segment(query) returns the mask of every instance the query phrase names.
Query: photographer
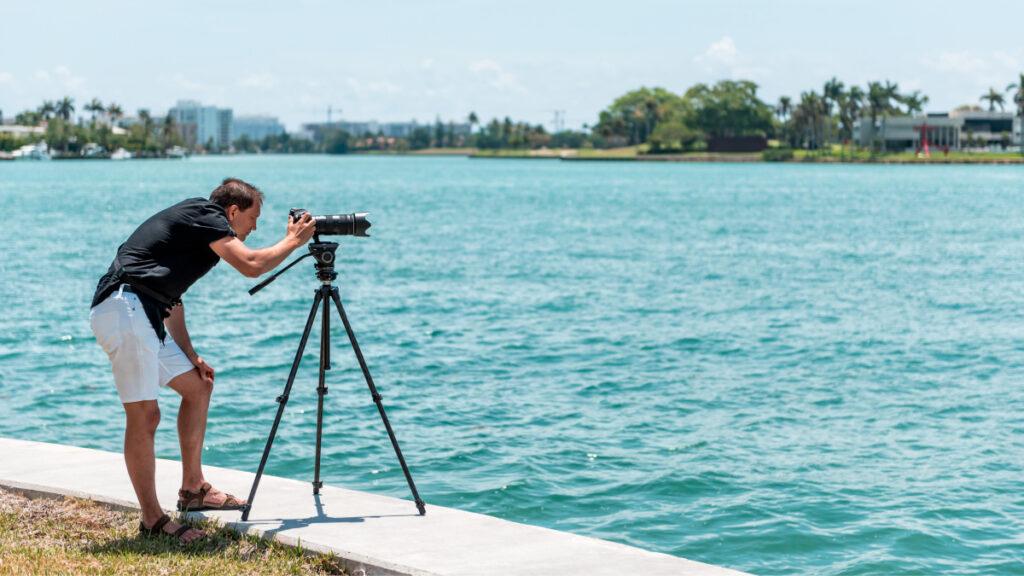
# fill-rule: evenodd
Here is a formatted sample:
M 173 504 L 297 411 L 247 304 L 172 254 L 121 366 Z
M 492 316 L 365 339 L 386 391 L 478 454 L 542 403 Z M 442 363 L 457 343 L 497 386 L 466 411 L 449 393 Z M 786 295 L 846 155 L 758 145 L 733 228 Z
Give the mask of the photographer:
M 160 418 L 157 398 L 160 387 L 169 387 L 182 396 L 177 423 L 182 461 L 182 483 L 177 506 L 179 510 L 239 510 L 246 502 L 211 486 L 203 476 L 201 457 L 209 404 L 213 388 L 214 369 L 193 349 L 185 322 L 185 310 L 180 296 L 222 258 L 248 278 L 270 271 L 313 236 L 316 222 L 307 214 L 297 220 L 288 219 L 286 236 L 272 247 L 249 249 L 242 243 L 256 227 L 264 194 L 243 180 L 227 178 L 211 194 L 209 200 L 198 198 L 188 199 L 157 213 L 141 224 L 118 249 L 113 262 L 98 284 L 89 318 L 97 340 L 110 359 L 118 392 L 126 413 L 124 453 L 127 469 L 142 511 L 139 531 L 145 534 L 170 534 L 185 544 L 206 536 L 202 531 L 177 524 L 164 514 L 156 496 L 154 437 Z

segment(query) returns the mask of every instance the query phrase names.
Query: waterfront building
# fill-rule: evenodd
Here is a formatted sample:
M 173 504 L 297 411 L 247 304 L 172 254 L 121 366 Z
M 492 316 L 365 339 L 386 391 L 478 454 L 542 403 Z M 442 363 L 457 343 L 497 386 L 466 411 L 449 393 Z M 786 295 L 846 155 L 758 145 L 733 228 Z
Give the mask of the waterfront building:
M 887 151 L 917 151 L 923 149 L 922 134 L 931 149 L 956 151 L 969 149 L 1000 150 L 1020 147 L 1024 136 L 1022 129 L 1022 118 L 1011 112 L 996 112 L 973 110 L 958 110 L 946 113 L 930 113 L 926 115 L 879 117 L 873 124 L 869 117 L 862 117 L 854 122 L 853 139 L 858 145 L 865 147 L 879 147 Z
M 232 127 L 231 142 L 236 141 L 244 135 L 253 141 L 258 142 L 269 136 L 278 136 L 285 133 L 285 128 L 276 117 L 258 115 L 234 116 Z
M 218 108 L 214 106 L 205 106 L 197 101 L 189 100 L 179 100 L 175 106 L 167 112 L 174 120 L 184 141 L 191 147 L 199 146 L 216 150 L 226 150 L 230 148 L 232 131 L 233 113 L 230 108 Z
M 415 120 L 407 122 L 379 122 L 371 120 L 369 121 L 343 121 L 312 123 L 302 124 L 300 134 L 304 137 L 319 141 L 325 132 L 340 130 L 354 136 L 377 135 L 394 138 L 408 138 L 418 129 L 430 130 L 432 135 L 437 123 L 420 123 Z M 453 135 L 457 137 L 468 137 L 471 133 L 471 125 L 467 123 L 444 122 L 443 126 L 446 134 L 450 128 Z

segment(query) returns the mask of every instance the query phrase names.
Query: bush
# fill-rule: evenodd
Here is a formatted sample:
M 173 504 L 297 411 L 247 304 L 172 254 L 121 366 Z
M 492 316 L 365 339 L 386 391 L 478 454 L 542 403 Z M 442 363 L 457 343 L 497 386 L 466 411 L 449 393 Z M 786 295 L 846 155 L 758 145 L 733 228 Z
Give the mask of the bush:
M 794 151 L 790 148 L 767 148 L 762 153 L 762 160 L 769 162 L 780 162 L 792 160 L 794 157 Z

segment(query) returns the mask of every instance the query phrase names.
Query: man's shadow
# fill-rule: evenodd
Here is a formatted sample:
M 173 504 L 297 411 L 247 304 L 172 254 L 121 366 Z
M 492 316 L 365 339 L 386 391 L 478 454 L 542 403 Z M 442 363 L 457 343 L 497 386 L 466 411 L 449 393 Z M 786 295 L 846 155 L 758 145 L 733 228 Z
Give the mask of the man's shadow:
M 90 545 L 87 549 L 88 553 L 128 555 L 135 554 L 154 555 L 181 554 L 196 556 L 220 555 L 228 548 L 236 544 L 246 536 L 250 527 L 273 524 L 277 527 L 264 530 L 260 536 L 262 540 L 272 540 L 280 533 L 288 530 L 319 524 L 344 523 L 359 523 L 367 520 L 392 517 L 419 516 L 418 514 L 400 514 L 335 517 L 326 515 L 320 495 L 313 495 L 317 515 L 304 518 L 294 519 L 276 518 L 246 522 L 238 521 L 226 521 L 221 518 L 198 513 L 184 520 L 175 517 L 175 521 L 184 522 L 206 531 L 209 536 L 195 543 L 183 546 L 171 535 L 156 537 L 139 534 Z

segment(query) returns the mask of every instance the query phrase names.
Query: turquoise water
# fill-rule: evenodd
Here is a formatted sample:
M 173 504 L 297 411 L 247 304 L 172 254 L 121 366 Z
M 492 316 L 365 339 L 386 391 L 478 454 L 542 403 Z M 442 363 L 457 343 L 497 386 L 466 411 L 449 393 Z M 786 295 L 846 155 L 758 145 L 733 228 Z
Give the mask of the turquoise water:
M 246 157 L 173 161 L 0 163 L 0 209 L 8 221 L 0 230 L 0 435 L 120 451 L 123 421 L 106 358 L 94 342 L 86 319 L 89 300 L 118 243 L 146 216 L 184 197 L 203 195 L 228 174 L 253 181 L 268 193 L 261 224 L 248 243 L 263 246 L 281 237 L 287 208 L 302 205 L 316 212 L 370 210 L 372 239 L 342 239 L 340 292 L 422 495 L 434 503 L 608 539 L 762 574 L 1024 573 L 1024 174 L 1016 167 L 946 167 L 694 165 L 353 157 Z M 209 464 L 255 470 L 316 284 L 310 266 L 301 265 L 253 298 L 244 293 L 250 282 L 222 263 L 185 296 L 194 345 L 219 370 L 204 459 Z M 326 482 L 404 498 L 409 491 L 337 321 L 327 404 L 323 473 Z M 269 474 L 312 479 L 317 345 L 313 337 L 268 467 Z M 175 395 L 165 390 L 157 453 L 176 459 Z

